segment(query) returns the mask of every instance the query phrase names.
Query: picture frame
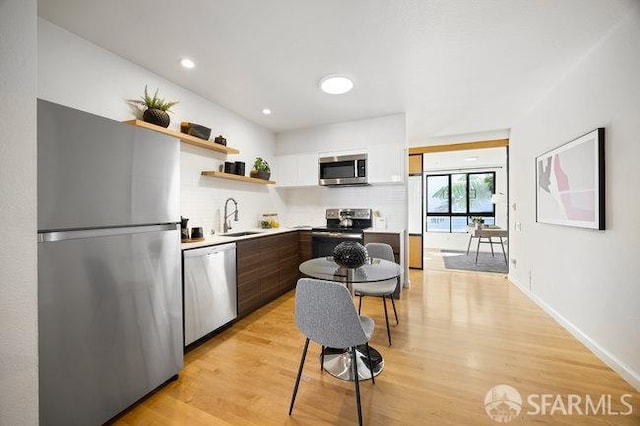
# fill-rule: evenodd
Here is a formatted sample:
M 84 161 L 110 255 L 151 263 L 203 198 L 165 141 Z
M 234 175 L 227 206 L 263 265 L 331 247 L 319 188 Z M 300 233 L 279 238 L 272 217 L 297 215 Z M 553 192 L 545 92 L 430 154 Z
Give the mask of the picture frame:
M 605 174 L 604 151 L 605 128 L 598 128 L 586 134 L 536 157 L 536 222 L 600 230 L 605 230 Z

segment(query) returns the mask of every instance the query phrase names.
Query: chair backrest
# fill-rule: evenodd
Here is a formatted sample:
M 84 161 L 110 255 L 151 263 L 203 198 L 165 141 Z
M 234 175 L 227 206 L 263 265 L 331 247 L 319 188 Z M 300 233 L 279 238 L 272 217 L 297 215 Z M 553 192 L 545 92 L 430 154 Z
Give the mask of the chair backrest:
M 395 258 L 394 256 L 392 247 L 388 244 L 382 243 L 369 243 L 364 246 L 367 250 L 369 257 L 373 258 L 377 258 L 390 261 L 395 262 Z
M 377 258 L 390 261 L 395 263 L 395 257 L 391 245 L 384 243 L 369 243 L 365 245 L 366 249 L 370 258 Z M 399 291 L 400 283 L 401 281 L 399 276 L 395 281 L 395 291 Z
M 311 340 L 326 347 L 339 348 L 346 348 L 366 343 L 368 339 L 363 329 L 351 295 L 348 289 L 339 283 L 307 278 L 302 278 L 297 282 L 295 300 L 295 313 L 296 323 L 301 332 Z

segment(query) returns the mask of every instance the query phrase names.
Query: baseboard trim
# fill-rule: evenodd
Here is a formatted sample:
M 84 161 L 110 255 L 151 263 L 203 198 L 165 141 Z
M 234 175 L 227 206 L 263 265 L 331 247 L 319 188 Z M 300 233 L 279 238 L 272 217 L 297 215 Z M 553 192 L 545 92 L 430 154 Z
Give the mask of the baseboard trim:
M 621 376 L 627 382 L 638 391 L 640 391 L 640 373 L 635 371 L 593 340 L 572 323 L 556 311 L 550 306 L 527 288 L 520 283 L 511 275 L 508 276 L 509 281 L 519 289 L 548 314 L 557 322 L 608 366 Z

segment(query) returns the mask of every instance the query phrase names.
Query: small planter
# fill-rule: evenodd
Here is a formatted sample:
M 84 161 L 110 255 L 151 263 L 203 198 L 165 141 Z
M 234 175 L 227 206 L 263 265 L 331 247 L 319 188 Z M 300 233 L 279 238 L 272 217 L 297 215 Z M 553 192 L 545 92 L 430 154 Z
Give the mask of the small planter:
M 270 173 L 270 172 L 254 170 L 253 169 L 250 173 L 250 177 L 255 178 L 266 180 L 269 180 L 271 174 Z
M 143 114 L 143 121 L 160 126 L 166 128 L 170 125 L 170 118 L 168 113 L 159 109 L 153 108 L 147 108 Z

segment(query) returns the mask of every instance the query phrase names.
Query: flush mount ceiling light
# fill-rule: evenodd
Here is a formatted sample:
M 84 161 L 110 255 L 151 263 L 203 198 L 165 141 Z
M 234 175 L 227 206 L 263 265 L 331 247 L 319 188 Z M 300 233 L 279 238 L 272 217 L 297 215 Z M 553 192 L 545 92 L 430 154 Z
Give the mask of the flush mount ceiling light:
M 476 156 L 471 156 L 473 157 L 468 157 L 463 160 L 466 161 L 471 162 L 473 161 L 477 161 L 478 159 L 478 157 Z
M 180 63 L 184 68 L 191 69 L 195 67 L 195 64 L 191 59 L 187 58 L 182 58 L 180 61 Z
M 319 85 L 322 91 L 329 94 L 343 94 L 349 92 L 353 88 L 354 84 L 352 80 L 347 77 L 343 75 L 334 74 L 323 77 L 320 81 Z
M 262 111 L 263 114 L 266 115 L 270 115 L 272 111 L 268 108 L 264 108 Z

